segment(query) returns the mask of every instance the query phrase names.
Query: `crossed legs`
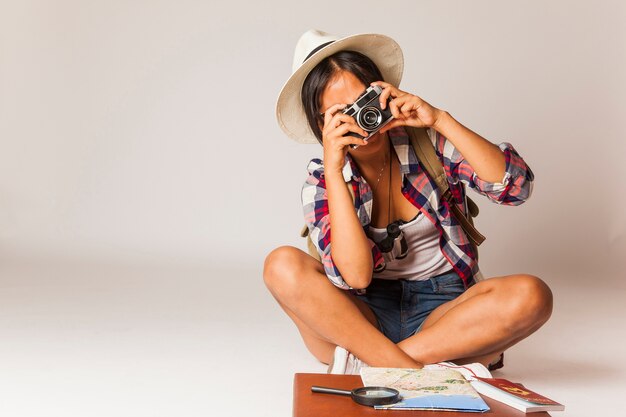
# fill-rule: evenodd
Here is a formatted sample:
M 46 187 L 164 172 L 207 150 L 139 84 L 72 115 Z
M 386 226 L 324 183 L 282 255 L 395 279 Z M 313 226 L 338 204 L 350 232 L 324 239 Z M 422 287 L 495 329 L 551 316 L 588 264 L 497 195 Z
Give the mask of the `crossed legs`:
M 282 247 L 273 251 L 266 259 L 264 271 L 264 280 L 269 290 L 297 326 L 308 349 L 321 362 L 330 363 L 336 345 L 342 346 L 372 366 L 418 367 L 417 363 L 407 354 L 382 334 L 374 324 L 376 320 L 372 311 L 362 302 L 347 292 L 337 288 L 326 278 L 321 264 L 307 254 L 293 247 Z
M 455 360 L 461 363 L 476 362 L 487 364 L 501 352 L 533 333 L 549 318 L 552 308 L 552 295 L 546 284 L 538 278 L 528 275 L 514 275 L 490 279 L 477 283 L 457 298 L 440 306 L 432 312 L 424 323 L 420 332 L 395 345 L 376 328 L 376 318 L 367 305 L 347 292 L 333 286 L 326 277 L 321 264 L 304 252 L 296 248 L 285 246 L 274 250 L 266 258 L 264 270 L 264 282 L 283 309 L 295 323 L 309 351 L 322 363 L 330 363 L 336 345 L 344 347 L 369 365 L 376 366 L 415 368 L 428 363 L 434 363 L 446 360 Z

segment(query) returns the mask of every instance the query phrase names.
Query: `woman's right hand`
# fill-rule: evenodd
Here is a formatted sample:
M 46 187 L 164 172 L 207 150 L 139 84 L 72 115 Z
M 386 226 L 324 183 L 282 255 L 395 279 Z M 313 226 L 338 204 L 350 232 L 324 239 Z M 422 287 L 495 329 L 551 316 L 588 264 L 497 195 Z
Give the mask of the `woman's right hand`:
M 327 109 L 324 115 L 324 125 L 322 129 L 322 134 L 324 153 L 324 170 L 328 172 L 332 171 L 341 173 L 345 162 L 345 157 L 350 145 L 366 146 L 367 142 L 366 140 L 352 136 L 346 135 L 349 131 L 365 137 L 367 136 L 367 132 L 360 128 L 353 117 L 344 114 L 341 110 L 345 108 L 346 104 L 335 104 Z

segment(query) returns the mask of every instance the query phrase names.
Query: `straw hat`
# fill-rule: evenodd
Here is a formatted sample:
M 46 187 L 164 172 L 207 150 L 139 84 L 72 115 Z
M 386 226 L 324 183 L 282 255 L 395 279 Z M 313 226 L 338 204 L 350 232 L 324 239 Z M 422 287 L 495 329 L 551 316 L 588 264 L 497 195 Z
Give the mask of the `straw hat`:
M 278 122 L 283 131 L 291 138 L 300 143 L 318 143 L 309 126 L 301 99 L 301 92 L 304 81 L 312 69 L 324 59 L 340 51 L 347 50 L 355 51 L 364 54 L 374 62 L 381 72 L 386 82 L 398 86 L 402 77 L 404 62 L 402 52 L 399 45 L 392 39 L 384 35 L 376 34 L 360 34 L 348 36 L 343 38 L 316 30 L 309 30 L 302 35 L 296 45 L 292 70 L 292 74 L 283 87 L 277 100 L 276 113 Z

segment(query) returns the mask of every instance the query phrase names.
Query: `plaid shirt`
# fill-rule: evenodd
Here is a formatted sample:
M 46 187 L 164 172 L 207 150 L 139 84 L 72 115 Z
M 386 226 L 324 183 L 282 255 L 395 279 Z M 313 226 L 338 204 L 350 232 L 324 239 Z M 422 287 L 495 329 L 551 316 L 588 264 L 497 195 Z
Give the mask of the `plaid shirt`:
M 447 202 L 442 200 L 435 182 L 431 180 L 419 162 L 410 144 L 408 136 L 403 127 L 389 130 L 389 135 L 400 162 L 400 167 L 403 178 L 402 194 L 431 221 L 440 232 L 440 246 L 443 254 L 453 268 L 466 283 L 473 278 L 477 280 L 481 278 L 477 261 L 477 254 L 460 225 L 452 215 Z M 433 129 L 429 129 L 428 133 L 446 172 L 451 191 L 457 204 L 465 212 L 465 184 L 497 204 L 520 205 L 531 195 L 534 176 L 529 167 L 510 144 L 504 143 L 498 145 L 505 155 L 506 170 L 502 183 L 492 183 L 481 180 L 466 160 L 446 138 Z M 321 159 L 312 159 L 308 166 L 309 175 L 302 189 L 302 201 L 305 219 L 311 238 L 319 253 L 327 276 L 334 285 L 343 289 L 352 289 L 343 279 L 332 257 L 330 222 L 323 163 Z M 348 154 L 343 170 L 344 179 L 354 192 L 354 206 L 361 224 L 366 232 L 371 221 L 373 197 L 371 188 L 360 174 L 356 165 Z M 385 263 L 380 248 L 369 238 L 375 272 L 385 269 Z

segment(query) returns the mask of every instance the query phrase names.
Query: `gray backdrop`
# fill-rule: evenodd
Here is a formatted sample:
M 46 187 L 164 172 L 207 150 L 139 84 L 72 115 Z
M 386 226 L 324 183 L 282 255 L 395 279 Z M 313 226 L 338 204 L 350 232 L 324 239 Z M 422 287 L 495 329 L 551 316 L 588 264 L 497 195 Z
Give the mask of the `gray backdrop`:
M 396 1 L 392 10 L 378 1 L 298 3 L 274 0 L 267 2 L 107 1 L 3 2 L 0 18 L 0 257 L 50 257 L 122 259 L 126 261 L 258 265 L 270 249 L 281 244 L 303 245 L 297 234 L 302 222 L 299 192 L 308 159 L 320 154 L 319 146 L 291 143 L 275 123 L 274 104 L 278 91 L 290 73 L 293 48 L 300 34 L 311 27 L 339 34 L 378 32 L 390 35 L 402 45 L 407 60 L 402 88 L 419 95 L 494 142 L 512 141 L 537 175 L 534 197 L 520 208 L 498 207 L 481 200 L 480 230 L 489 237 L 481 252 L 486 275 L 524 271 L 563 280 L 592 273 L 617 279 L 626 243 L 623 174 L 626 128 L 618 116 L 626 106 L 625 6 L 623 2 L 519 1 Z
M 555 311 L 547 325 L 529 339 L 509 350 L 503 375 L 566 403 L 567 416 L 620 413 L 626 370 L 619 360 L 623 355 L 626 279 L 621 262 L 626 254 L 625 188 L 623 182 L 626 129 L 621 116 L 626 106 L 626 3 L 619 1 L 334 1 L 301 2 L 272 0 L 263 2 L 165 1 L 0 0 L 0 393 L 0 413 L 13 416 L 115 416 L 228 415 L 289 416 L 293 373 L 324 371 L 306 350 L 294 327 L 261 284 L 263 257 L 277 245 L 305 245 L 297 235 L 302 225 L 300 190 L 308 160 L 321 154 L 319 146 L 295 144 L 281 132 L 275 121 L 275 97 L 290 73 L 293 49 L 299 36 L 311 27 L 338 34 L 377 32 L 394 37 L 403 48 L 407 62 L 401 88 L 417 94 L 492 141 L 513 143 L 536 173 L 535 195 L 520 208 L 500 207 L 478 198 L 482 212 L 476 224 L 488 238 L 481 248 L 481 267 L 486 276 L 522 272 L 541 275 L 555 291 Z M 258 384 L 241 399 L 250 381 Z

